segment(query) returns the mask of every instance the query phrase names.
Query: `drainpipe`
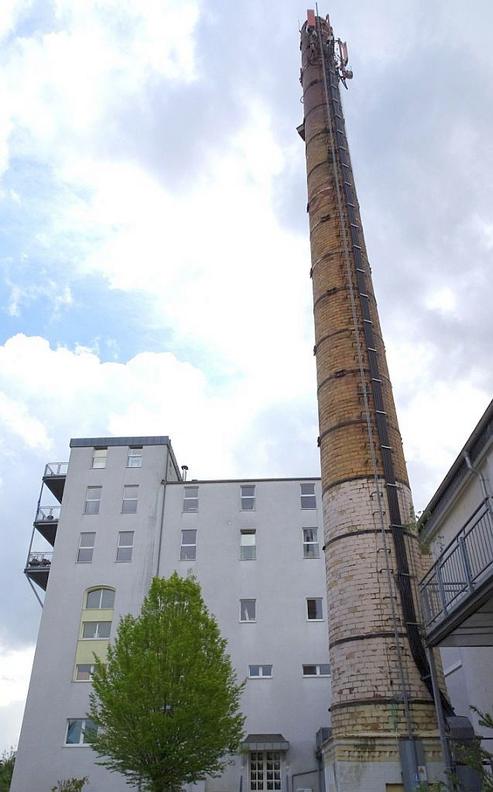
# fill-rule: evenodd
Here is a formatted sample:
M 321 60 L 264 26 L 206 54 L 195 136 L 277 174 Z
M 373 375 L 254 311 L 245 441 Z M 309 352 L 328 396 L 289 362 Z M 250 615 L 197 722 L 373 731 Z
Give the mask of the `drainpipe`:
M 493 513 L 491 501 L 490 485 L 488 480 L 481 471 L 472 464 L 469 453 L 466 450 L 464 453 L 464 458 L 467 466 L 469 470 L 473 473 L 479 478 L 484 498 L 487 502 L 490 513 L 493 517 Z

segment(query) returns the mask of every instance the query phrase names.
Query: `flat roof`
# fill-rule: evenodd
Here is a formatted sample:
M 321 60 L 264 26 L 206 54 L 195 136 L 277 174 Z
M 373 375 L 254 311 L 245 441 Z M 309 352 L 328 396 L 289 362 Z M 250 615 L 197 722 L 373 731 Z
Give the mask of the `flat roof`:
M 82 438 L 72 438 L 70 441 L 70 448 L 81 447 L 90 447 L 101 446 L 105 447 L 114 446 L 138 446 L 161 445 L 171 445 L 169 436 L 131 436 L 125 437 L 104 437 Z
M 300 477 L 258 478 L 243 478 L 207 479 L 187 479 L 186 481 L 168 482 L 168 485 L 178 484 L 185 485 L 225 483 L 239 483 L 244 484 L 253 483 L 290 481 L 303 482 L 317 482 L 321 481 L 321 478 L 316 476 L 311 477 L 301 476 Z

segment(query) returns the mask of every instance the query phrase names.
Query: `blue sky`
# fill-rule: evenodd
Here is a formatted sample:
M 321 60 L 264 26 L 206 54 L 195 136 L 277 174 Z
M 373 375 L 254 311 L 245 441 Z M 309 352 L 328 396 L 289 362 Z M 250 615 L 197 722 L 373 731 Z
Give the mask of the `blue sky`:
M 0 749 L 16 743 L 40 610 L 22 574 L 44 462 L 67 460 L 70 436 L 117 434 L 170 434 L 179 462 L 187 463 L 195 477 L 318 474 L 315 380 L 303 145 L 294 131 L 301 120 L 298 29 L 307 7 L 300 2 L 241 0 L 233 5 L 222 0 L 7 0 L 0 11 L 2 113 L 0 117 L 0 424 L 2 519 L 5 533 L 0 652 Z M 457 0 L 403 0 L 398 4 L 361 0 L 357 7 L 335 0 L 329 10 L 337 33 L 348 40 L 354 79 L 343 99 L 355 173 L 403 437 L 417 508 L 423 508 L 488 403 L 491 393 L 491 256 L 493 248 L 492 115 L 493 60 L 489 38 L 493 9 L 487 0 L 477 0 L 472 13 Z

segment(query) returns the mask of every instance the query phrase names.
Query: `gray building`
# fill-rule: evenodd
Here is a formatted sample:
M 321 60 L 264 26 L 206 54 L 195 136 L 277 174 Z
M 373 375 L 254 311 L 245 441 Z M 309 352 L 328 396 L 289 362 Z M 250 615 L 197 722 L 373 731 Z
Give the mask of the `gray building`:
M 242 702 L 247 734 L 242 752 L 220 777 L 199 785 L 212 792 L 243 789 L 247 792 L 290 792 L 299 789 L 320 790 L 320 761 L 317 757 L 317 740 L 326 735 L 330 697 L 320 485 L 319 479 L 288 479 L 183 481 L 168 437 L 72 439 L 69 465 L 47 464 L 25 572 L 35 591 L 45 590 L 43 611 L 11 792 L 48 791 L 60 778 L 89 775 L 88 792 L 119 792 L 129 788 L 122 777 L 95 765 L 95 754 L 84 741 L 93 652 L 103 655 L 123 614 L 137 614 L 153 575 L 194 574 L 201 584 L 206 603 L 217 619 L 239 677 L 247 680 Z

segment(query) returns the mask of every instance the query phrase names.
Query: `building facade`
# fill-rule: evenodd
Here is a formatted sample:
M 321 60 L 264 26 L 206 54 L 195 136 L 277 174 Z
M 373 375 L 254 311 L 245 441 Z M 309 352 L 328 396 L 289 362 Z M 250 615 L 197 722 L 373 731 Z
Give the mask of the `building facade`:
M 74 439 L 68 466 L 47 465 L 33 534 L 54 548 L 50 552 L 31 547 L 25 571 L 32 585 L 46 592 L 33 669 L 11 791 L 49 790 L 59 778 L 89 776 L 88 792 L 121 792 L 128 788 L 123 777 L 96 765 L 93 751 L 84 741 L 93 653 L 103 656 L 123 614 L 137 614 L 154 575 L 193 574 L 200 581 L 205 601 L 219 623 L 239 679 L 247 679 L 241 707 L 247 719 L 244 749 L 221 778 L 209 780 L 200 785 L 211 792 L 242 789 L 246 792 L 286 792 L 297 789 L 321 790 L 320 760 L 316 758 L 317 733 L 329 725 L 330 680 L 328 658 L 320 483 L 318 479 L 285 479 L 183 482 L 168 437 Z

